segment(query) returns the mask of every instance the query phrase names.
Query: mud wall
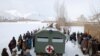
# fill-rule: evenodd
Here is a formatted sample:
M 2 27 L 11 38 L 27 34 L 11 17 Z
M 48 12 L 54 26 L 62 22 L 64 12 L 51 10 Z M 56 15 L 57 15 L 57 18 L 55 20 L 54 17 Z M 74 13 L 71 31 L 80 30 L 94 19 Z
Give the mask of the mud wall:
M 100 43 L 100 25 L 94 24 L 86 24 L 84 27 L 84 32 L 86 32 L 92 35 L 93 38 L 98 40 Z

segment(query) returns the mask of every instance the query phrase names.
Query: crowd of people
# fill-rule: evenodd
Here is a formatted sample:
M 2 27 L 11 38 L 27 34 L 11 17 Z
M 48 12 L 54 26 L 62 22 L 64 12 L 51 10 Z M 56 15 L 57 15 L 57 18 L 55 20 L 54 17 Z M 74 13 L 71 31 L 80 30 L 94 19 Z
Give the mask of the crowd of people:
M 81 50 L 82 50 L 83 54 L 89 54 L 89 49 L 92 48 L 91 52 L 93 53 L 91 54 L 95 56 L 97 51 L 100 50 L 100 43 L 93 37 L 91 35 L 87 33 L 78 33 L 76 34 L 75 32 L 71 34 L 70 37 L 70 41 L 72 41 L 75 45 L 76 41 L 77 41 L 79 45 Z
M 34 47 L 35 47 L 35 33 L 39 30 L 36 30 L 32 32 L 31 30 L 31 32 L 27 31 L 26 33 L 22 35 L 22 34 L 19 35 L 18 40 L 17 42 L 14 36 L 12 39 L 12 41 L 11 39 L 8 45 L 11 55 L 12 56 L 17 56 L 15 55 L 20 56 L 32 56 L 30 53 L 30 49 Z M 75 32 L 71 34 L 70 37 L 70 41 L 72 41 L 75 45 L 77 40 L 78 41 L 78 45 L 79 44 L 82 51 L 82 52 L 86 54 L 87 52 L 88 54 L 89 42 L 92 38 L 92 40 L 93 46 L 91 47 L 95 47 L 92 49 L 96 50 L 96 49 L 95 45 L 96 47 L 95 43 L 97 43 L 95 39 L 93 39 L 91 35 L 86 33 L 78 33 L 76 34 Z M 1 55 L 2 56 L 9 56 L 8 51 L 7 53 L 7 48 L 3 48 Z M 18 53 L 16 52 L 20 51 L 20 53 Z M 95 51 L 92 52 L 95 53 Z M 65 33 L 64 32 L 64 34 L 65 34 Z M 99 49 L 100 49 L 100 48 L 99 47 Z
M 70 42 L 71 40 L 74 44 L 78 43 L 79 46 L 83 53 L 83 54 L 87 54 L 88 53 L 89 41 L 90 39 L 91 41 L 92 37 L 90 34 L 84 33 L 77 33 L 77 35 L 74 31 L 70 36 Z
M 38 31 L 36 30 L 32 32 L 31 30 L 31 32 L 27 31 L 26 33 L 22 35 L 20 34 L 18 38 L 18 42 L 15 38 L 14 36 L 11 41 L 10 41 L 8 45 L 11 55 L 12 56 L 32 56 L 30 53 L 30 49 L 34 47 L 35 47 L 35 37 L 34 39 L 35 35 L 34 34 Z M 9 53 L 7 52 L 7 48 L 3 48 L 1 55 L 2 56 L 9 56 Z M 16 53 L 19 52 L 20 51 L 20 53 Z
M 78 42 L 81 46 L 81 49 L 84 54 L 87 54 L 88 53 L 89 43 L 89 42 L 92 38 L 92 36 L 90 34 L 86 33 L 79 33 L 77 34 Z

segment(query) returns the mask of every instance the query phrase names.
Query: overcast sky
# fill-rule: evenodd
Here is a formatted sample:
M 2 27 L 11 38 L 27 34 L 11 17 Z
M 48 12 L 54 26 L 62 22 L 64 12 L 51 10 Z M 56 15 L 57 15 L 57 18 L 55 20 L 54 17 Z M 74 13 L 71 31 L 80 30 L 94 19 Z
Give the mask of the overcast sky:
M 36 14 L 45 18 L 52 18 L 56 17 L 56 13 L 55 9 L 56 11 L 55 6 L 57 1 L 61 1 L 59 2 L 62 3 L 60 2 L 64 0 L 0 0 L 0 12 L 6 12 L 11 14 L 14 15 L 26 17 L 32 14 L 36 15 L 34 14 Z M 67 13 L 69 18 L 74 19 L 78 17 L 82 14 L 83 14 L 87 17 L 91 15 L 91 12 L 92 14 L 95 7 L 97 9 L 95 10 L 100 10 L 100 0 L 65 0 L 65 5 Z

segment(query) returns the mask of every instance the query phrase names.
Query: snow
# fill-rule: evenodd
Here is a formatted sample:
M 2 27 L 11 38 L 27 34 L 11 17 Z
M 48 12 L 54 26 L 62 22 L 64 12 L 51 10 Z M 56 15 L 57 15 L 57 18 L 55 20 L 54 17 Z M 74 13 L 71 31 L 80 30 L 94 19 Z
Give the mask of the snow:
M 13 36 L 15 36 L 16 40 L 17 40 L 20 34 L 23 34 L 27 32 L 27 31 L 31 31 L 44 27 L 48 26 L 47 25 L 47 23 L 42 23 L 39 21 L 35 21 L 37 22 L 6 22 L 0 23 L 0 46 L 1 44 L 0 49 L 0 55 L 1 53 L 3 48 L 8 48 L 8 43 L 9 43 Z M 9 53 L 9 48 L 8 51 Z
M 70 29 L 70 34 L 72 34 L 74 32 L 78 33 L 79 32 L 85 33 L 84 32 L 84 26 L 71 26 Z
M 77 44 L 75 44 L 70 41 L 69 40 L 66 44 L 65 50 L 65 54 L 62 56 L 75 56 L 77 54 L 80 56 L 84 56 L 80 49 L 79 45 Z
M 7 50 L 10 55 L 11 56 L 9 49 L 8 48 L 8 44 L 14 35 L 17 41 L 19 35 L 27 32 L 28 31 L 32 31 L 36 29 L 43 28 L 41 27 L 46 27 L 47 25 L 47 23 L 42 23 L 39 21 L 36 22 L 11 22 L 7 23 L 9 22 L 4 23 L 0 23 L 0 46 L 1 44 L 0 49 L 0 55 L 1 53 L 3 48 L 7 48 L 8 50 Z M 65 48 L 65 52 L 63 56 L 75 56 L 75 54 L 79 54 L 79 56 L 84 56 L 80 49 L 78 44 L 76 42 L 76 45 L 70 41 L 69 41 L 67 42 L 66 43 Z M 32 55 L 32 56 L 36 56 L 34 52 L 34 48 L 33 47 L 30 51 Z

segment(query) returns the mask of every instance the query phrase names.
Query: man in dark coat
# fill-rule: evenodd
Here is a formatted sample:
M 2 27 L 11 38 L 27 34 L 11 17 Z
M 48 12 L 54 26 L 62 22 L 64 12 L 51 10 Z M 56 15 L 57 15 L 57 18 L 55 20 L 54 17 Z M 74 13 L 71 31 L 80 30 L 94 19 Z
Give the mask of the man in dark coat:
M 12 53 L 12 49 L 16 47 L 16 41 L 14 36 L 13 38 L 10 42 L 8 46 L 10 50 L 11 54 Z
M 5 48 L 3 48 L 3 50 L 1 54 L 1 56 L 9 56 L 8 52 L 7 54 L 7 49 Z
M 31 47 L 32 43 L 31 38 L 27 38 L 26 40 L 26 44 L 29 49 L 31 49 Z
M 74 31 L 73 36 L 73 40 L 76 41 L 76 33 Z
M 14 36 L 12 40 L 13 42 L 13 48 L 17 47 L 16 46 L 16 40 Z
M 30 32 L 28 31 L 27 30 L 26 37 L 26 38 L 30 38 L 31 36 Z
M 97 44 L 98 46 L 98 43 L 95 38 L 93 41 L 92 39 L 92 44 L 93 54 L 96 54 L 97 48 L 98 50 Z
M 35 35 L 34 33 L 32 39 L 33 37 L 33 47 L 35 47 Z
M 23 40 L 26 40 L 26 34 L 23 34 Z
M 70 37 L 71 42 L 72 40 L 76 41 L 76 33 L 74 32 Z
M 19 52 L 21 48 L 22 50 L 23 39 L 22 40 L 22 35 L 20 34 L 18 41 L 18 46 L 17 44 L 18 50 Z
M 8 45 L 10 51 L 12 54 L 12 48 L 13 50 L 12 43 L 12 39 Z

